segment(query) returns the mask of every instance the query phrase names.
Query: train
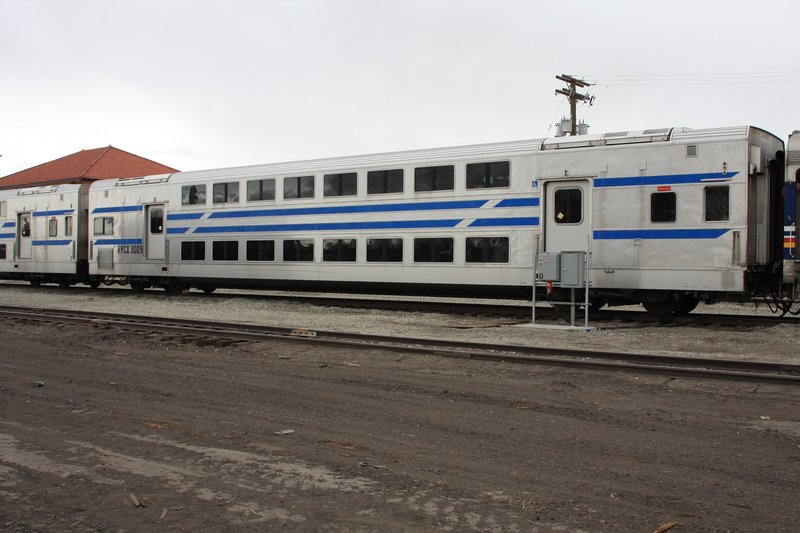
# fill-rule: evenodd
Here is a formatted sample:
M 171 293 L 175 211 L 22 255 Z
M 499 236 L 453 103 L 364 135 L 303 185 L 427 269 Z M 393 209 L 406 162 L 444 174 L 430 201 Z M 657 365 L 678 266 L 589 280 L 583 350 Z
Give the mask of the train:
M 800 195 L 800 132 L 794 132 L 786 142 L 757 126 L 694 129 L 673 127 L 276 163 L 0 191 L 0 279 L 26 280 L 32 284 L 125 284 L 137 292 L 154 286 L 176 294 L 193 288 L 211 294 L 217 287 L 507 298 L 567 299 L 568 285 L 536 276 L 537 256 L 583 251 L 586 277 L 577 292 L 592 307 L 639 304 L 654 315 L 687 314 L 700 302 L 763 300 L 781 313 L 792 312 L 800 297 L 796 214 Z

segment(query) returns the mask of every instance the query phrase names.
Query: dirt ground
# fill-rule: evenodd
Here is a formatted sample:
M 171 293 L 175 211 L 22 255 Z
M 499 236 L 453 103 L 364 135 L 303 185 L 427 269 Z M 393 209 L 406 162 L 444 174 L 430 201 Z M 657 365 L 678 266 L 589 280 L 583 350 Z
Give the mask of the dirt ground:
M 373 351 L 356 351 L 283 342 L 227 346 L 184 344 L 181 340 L 94 327 L 39 325 L 0 321 L 0 531 L 519 531 L 650 532 L 675 521 L 669 532 L 758 531 L 797 531 L 800 484 L 800 389 L 796 387 L 520 366 Z

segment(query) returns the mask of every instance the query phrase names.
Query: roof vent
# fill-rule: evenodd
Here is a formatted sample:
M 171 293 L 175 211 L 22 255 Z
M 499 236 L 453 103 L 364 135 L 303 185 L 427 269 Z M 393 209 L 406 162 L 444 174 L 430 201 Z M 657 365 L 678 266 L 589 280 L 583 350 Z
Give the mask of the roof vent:
M 614 132 L 606 133 L 601 137 L 604 138 L 625 137 L 630 133 L 627 131 L 624 131 L 620 132 Z
M 643 131 L 643 135 L 657 135 L 668 134 L 671 128 L 663 128 L 659 129 L 651 129 L 645 130 Z

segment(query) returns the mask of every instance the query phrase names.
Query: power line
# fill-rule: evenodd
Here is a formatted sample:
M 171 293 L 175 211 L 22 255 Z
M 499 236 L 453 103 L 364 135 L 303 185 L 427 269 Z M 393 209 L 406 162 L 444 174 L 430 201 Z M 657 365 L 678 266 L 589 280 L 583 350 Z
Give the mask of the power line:
M 583 79 L 591 79 L 593 84 L 607 86 L 659 86 L 682 85 L 722 85 L 745 84 L 790 83 L 800 82 L 800 71 L 767 71 L 763 72 L 713 73 L 636 75 L 628 74 L 584 75 Z

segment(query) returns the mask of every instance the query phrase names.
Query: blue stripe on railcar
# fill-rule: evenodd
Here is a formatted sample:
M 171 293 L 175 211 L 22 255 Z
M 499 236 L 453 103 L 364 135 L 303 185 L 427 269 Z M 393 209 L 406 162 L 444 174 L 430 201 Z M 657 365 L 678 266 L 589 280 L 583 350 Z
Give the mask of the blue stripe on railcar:
M 15 234 L 13 233 L 0 233 L 0 239 L 11 239 L 15 238 Z
M 258 225 L 224 226 L 207 226 L 195 228 L 192 234 L 235 233 L 302 231 L 364 230 L 377 229 L 444 228 L 454 228 L 462 219 L 446 219 L 448 220 L 388 221 L 355 222 L 309 223 L 287 224 Z M 173 233 L 186 233 L 186 231 L 176 231 Z
M 10 222 L 5 222 L 1 225 L 0 226 L 1 227 L 3 228 L 16 227 L 16 222 L 12 221 L 8 221 Z
M 74 209 L 66 209 L 62 210 L 58 210 L 44 211 L 34 212 L 31 214 L 35 217 L 57 216 L 69 214 L 74 212 Z
M 468 227 L 499 227 L 522 226 L 539 226 L 539 217 L 515 217 L 513 218 L 489 218 L 477 219 L 470 223 Z
M 92 211 L 92 214 L 108 213 L 134 212 L 143 211 L 144 207 L 145 206 L 137 205 L 131 206 L 115 206 L 94 208 Z
M 203 217 L 204 213 L 167 213 L 167 221 L 178 220 L 195 220 L 199 219 Z
M 71 244 L 73 241 L 70 239 L 63 239 L 59 240 L 34 240 L 30 243 L 34 246 L 62 246 Z
M 135 238 L 131 239 L 99 239 L 95 241 L 95 245 L 130 245 L 143 244 L 143 240 L 139 238 Z
M 595 188 L 633 186 L 642 186 L 665 185 L 708 182 L 723 181 L 727 181 L 736 176 L 739 172 L 729 172 L 725 173 L 709 173 L 687 174 L 645 176 L 602 178 L 595 178 L 593 182 Z
M 540 197 L 529 197 L 527 198 L 505 199 L 500 201 L 495 207 L 499 208 L 518 207 L 535 207 L 540 205 Z
M 593 231 L 593 238 L 597 240 L 641 239 L 716 239 L 728 232 L 730 229 L 652 229 L 650 230 L 638 229 L 632 230 L 597 230 Z

